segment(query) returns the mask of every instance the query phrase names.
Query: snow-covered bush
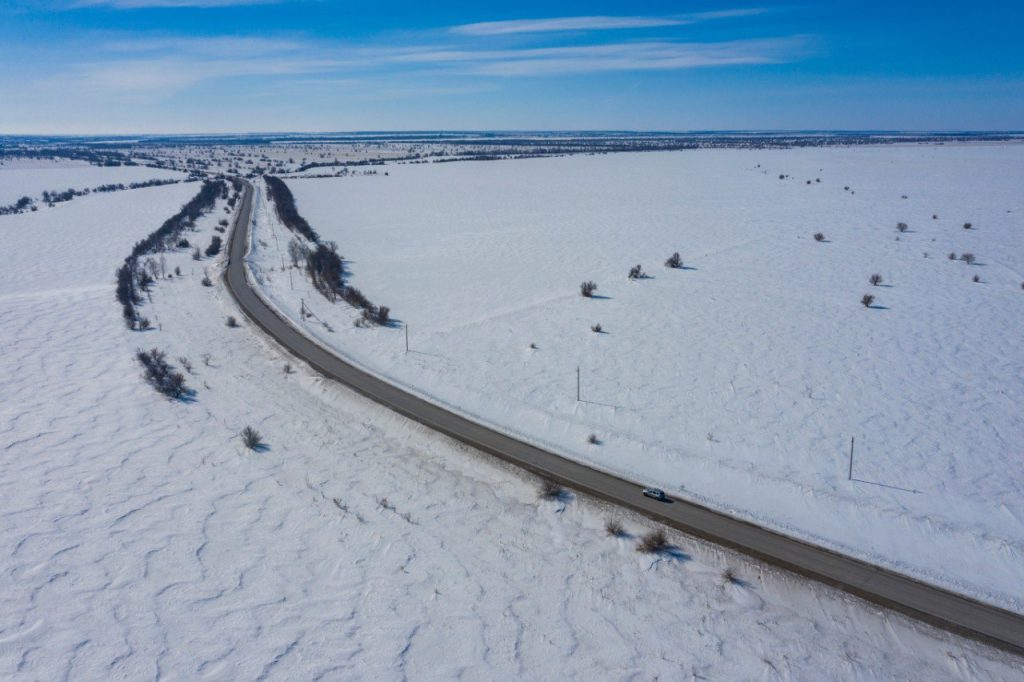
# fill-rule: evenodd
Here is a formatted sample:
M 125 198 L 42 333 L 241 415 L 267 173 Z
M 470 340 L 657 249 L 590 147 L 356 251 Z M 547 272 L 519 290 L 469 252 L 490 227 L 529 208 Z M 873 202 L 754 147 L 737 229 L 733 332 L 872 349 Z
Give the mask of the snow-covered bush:
M 211 240 L 210 245 L 206 248 L 205 255 L 209 257 L 216 256 L 220 252 L 222 245 L 222 241 L 220 236 L 214 235 Z

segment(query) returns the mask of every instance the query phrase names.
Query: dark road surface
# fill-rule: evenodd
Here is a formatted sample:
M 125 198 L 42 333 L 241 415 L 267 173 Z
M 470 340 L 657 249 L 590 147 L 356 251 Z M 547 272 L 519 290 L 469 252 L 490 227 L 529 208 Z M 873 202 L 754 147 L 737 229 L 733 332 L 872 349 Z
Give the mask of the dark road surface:
M 597 471 L 483 426 L 410 394 L 355 367 L 304 336 L 292 324 L 278 315 L 258 296 L 247 278 L 245 264 L 251 223 L 253 188 L 247 183 L 231 237 L 225 281 L 231 294 L 247 317 L 286 350 L 324 375 L 391 409 L 452 438 L 577 491 L 641 513 L 663 524 L 838 588 L 869 601 L 955 633 L 976 639 L 1018 655 L 1024 655 L 1024 616 L 988 605 L 864 562 L 795 539 L 696 504 L 677 499 L 668 504 L 643 497 L 640 484 Z

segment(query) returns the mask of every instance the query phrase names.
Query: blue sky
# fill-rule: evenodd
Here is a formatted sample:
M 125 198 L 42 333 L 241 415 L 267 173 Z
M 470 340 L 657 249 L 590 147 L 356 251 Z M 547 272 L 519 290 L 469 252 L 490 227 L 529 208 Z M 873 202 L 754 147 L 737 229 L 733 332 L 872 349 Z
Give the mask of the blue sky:
M 1024 130 L 1024 2 L 798 2 L 518 2 L 513 4 L 411 0 L 340 2 L 332 0 L 0 0 L 0 134 L 68 134 L 467 129 L 796 130 L 801 129 Z

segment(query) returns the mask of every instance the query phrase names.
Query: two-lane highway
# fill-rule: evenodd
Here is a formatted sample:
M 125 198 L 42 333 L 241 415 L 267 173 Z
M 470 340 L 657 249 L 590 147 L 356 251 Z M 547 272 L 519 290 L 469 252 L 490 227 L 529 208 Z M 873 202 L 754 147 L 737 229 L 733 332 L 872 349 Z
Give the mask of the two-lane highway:
M 403 415 L 463 443 L 583 493 L 641 513 L 664 524 L 825 583 L 933 625 L 1024 656 L 1024 620 L 1022 616 L 907 577 L 893 571 L 798 540 L 682 499 L 667 504 L 643 497 L 640 484 L 593 469 L 511 437 L 424 400 L 363 371 L 309 339 L 295 325 L 277 314 L 258 294 L 248 278 L 246 263 L 252 217 L 253 187 L 247 182 L 231 235 L 225 283 L 246 316 L 287 351 L 324 375 Z

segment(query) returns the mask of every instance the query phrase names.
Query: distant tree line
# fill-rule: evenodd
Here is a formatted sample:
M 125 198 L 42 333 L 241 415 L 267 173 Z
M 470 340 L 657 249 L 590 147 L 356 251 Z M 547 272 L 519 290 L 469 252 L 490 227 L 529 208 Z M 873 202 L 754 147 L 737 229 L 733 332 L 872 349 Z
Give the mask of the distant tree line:
M 153 179 L 145 181 L 130 183 L 126 185 L 122 183 L 100 185 L 91 189 L 75 189 L 43 191 L 41 197 L 42 203 L 52 206 L 57 203 L 68 201 L 79 196 L 83 196 L 93 193 L 102 193 L 181 183 L 181 179 Z M 14 214 L 23 212 L 27 210 L 36 210 L 35 202 L 32 198 L 24 196 L 15 203 L 7 206 L 0 206 L 0 215 Z
M 28 210 L 36 210 L 33 199 L 27 196 L 23 196 L 14 203 L 7 206 L 0 206 L 0 215 L 16 214 Z
M 136 308 L 142 301 L 141 292 L 147 291 L 154 279 L 138 262 L 142 256 L 172 249 L 181 241 L 181 232 L 193 226 L 196 219 L 206 211 L 212 209 L 225 187 L 223 180 L 205 181 L 197 195 L 184 205 L 179 212 L 167 220 L 156 230 L 142 240 L 136 243 L 123 265 L 116 272 L 116 298 L 122 305 L 122 310 L 126 325 L 131 329 L 139 329 L 141 320 L 138 315 Z
M 362 310 L 362 316 L 356 324 L 367 325 L 387 325 L 390 319 L 388 306 L 375 306 L 359 289 L 345 284 L 344 258 L 338 254 L 336 244 L 332 242 L 321 242 L 318 234 L 298 212 L 293 195 L 283 180 L 274 176 L 264 176 L 279 219 L 291 230 L 312 244 L 312 249 L 295 239 L 289 244 L 288 251 L 293 264 L 297 266 L 301 260 L 305 261 L 306 270 L 314 286 L 332 303 L 341 298 L 351 305 Z
M 294 197 L 284 181 L 274 176 L 264 176 L 270 196 L 274 203 L 277 214 L 282 223 L 291 230 L 301 235 L 309 241 L 315 243 L 319 243 L 319 236 L 302 216 L 298 212 L 295 204 Z

